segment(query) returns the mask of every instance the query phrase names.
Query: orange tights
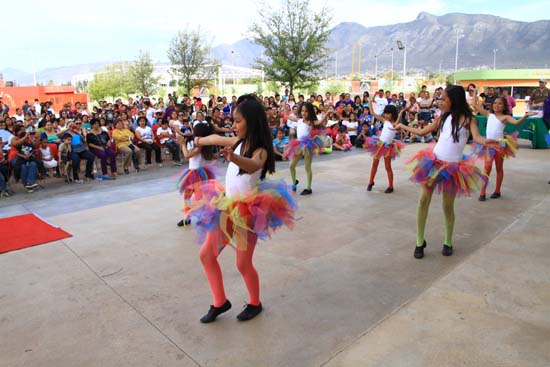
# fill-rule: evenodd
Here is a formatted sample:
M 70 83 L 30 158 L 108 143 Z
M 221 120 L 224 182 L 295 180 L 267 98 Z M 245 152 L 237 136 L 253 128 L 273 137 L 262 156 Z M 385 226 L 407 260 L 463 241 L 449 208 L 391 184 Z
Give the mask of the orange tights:
M 490 175 L 492 169 L 493 159 L 495 163 L 496 173 L 497 171 L 496 183 L 494 193 L 500 193 L 504 175 L 503 168 L 503 158 L 501 154 L 497 152 L 493 157 L 489 157 L 485 159 L 485 165 L 484 169 L 487 176 L 491 176 Z M 480 193 L 480 195 L 486 195 L 487 184 L 484 184 Z
M 218 248 L 220 241 L 220 236 L 218 232 L 209 232 L 206 239 L 199 252 L 199 256 L 212 292 L 213 298 L 213 305 L 220 308 L 227 300 L 224 289 L 222 272 L 219 264 L 217 258 L 221 252 Z M 246 250 L 236 250 L 236 265 L 244 280 L 249 294 L 249 304 L 256 306 L 260 304 L 260 293 L 259 278 L 252 261 L 255 247 L 257 240 L 257 236 L 253 234 L 248 234 Z
M 389 188 L 393 188 L 393 173 L 391 165 L 391 158 L 387 157 L 384 157 L 385 168 L 387 173 L 388 179 Z M 374 184 L 374 179 L 377 172 L 379 161 L 379 159 L 373 159 L 373 160 L 369 182 L 369 184 Z

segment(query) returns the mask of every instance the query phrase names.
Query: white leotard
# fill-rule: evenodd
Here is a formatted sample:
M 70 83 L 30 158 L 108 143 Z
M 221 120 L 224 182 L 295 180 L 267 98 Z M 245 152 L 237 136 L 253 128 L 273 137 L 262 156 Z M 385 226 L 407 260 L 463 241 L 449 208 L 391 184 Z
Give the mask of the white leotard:
M 498 140 L 503 138 L 504 136 L 504 132 L 505 124 L 502 123 L 494 114 L 490 114 L 487 121 L 486 137 L 489 139 L 493 139 Z
M 197 169 L 205 165 L 205 161 L 206 162 L 202 156 L 203 155 L 199 153 L 199 154 L 189 158 L 189 164 L 188 168 L 191 169 Z M 190 152 L 194 147 L 194 143 L 190 141 L 190 142 L 187 143 L 187 148 Z
M 300 119 L 297 123 L 297 132 L 296 130 L 297 135 L 297 139 L 303 138 L 304 137 L 310 134 L 312 127 L 308 124 L 303 121 L 303 119 Z
M 448 162 L 458 162 L 462 161 L 463 151 L 469 136 L 469 130 L 465 127 L 460 127 L 458 132 L 459 140 L 456 144 L 453 140 L 452 133 L 452 117 L 450 114 L 439 129 L 441 129 L 439 139 L 433 151 L 437 159 Z
M 394 127 L 390 121 L 385 121 L 383 125 L 383 127 L 379 140 L 386 144 L 390 144 L 394 139 L 396 134 L 396 130 L 392 128 Z
M 262 168 L 251 174 L 245 173 L 239 176 L 239 167 L 232 162 L 230 162 L 227 169 L 225 181 L 226 189 L 226 197 L 233 198 L 249 193 L 258 186 L 260 179 Z M 241 155 L 242 143 L 241 143 L 235 148 L 234 154 Z

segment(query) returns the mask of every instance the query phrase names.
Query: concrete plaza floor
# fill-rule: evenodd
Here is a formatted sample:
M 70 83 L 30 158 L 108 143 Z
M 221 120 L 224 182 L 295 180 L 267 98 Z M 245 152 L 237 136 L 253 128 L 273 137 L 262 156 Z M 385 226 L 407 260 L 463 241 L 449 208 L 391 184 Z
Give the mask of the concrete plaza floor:
M 388 366 L 550 366 L 550 184 L 549 152 L 522 147 L 517 158 L 505 162 L 505 178 L 501 199 L 479 202 L 476 197 L 456 200 L 455 254 L 448 258 L 440 255 L 443 234 L 441 198 L 434 194 L 428 220 L 426 258 L 417 261 L 412 255 L 415 244 L 415 213 L 419 187 L 409 182 L 403 161 L 425 145 L 413 143 L 394 164 L 395 192 L 387 196 L 385 170 L 380 166 L 373 192 L 365 192 L 371 161 L 363 152 L 340 153 L 314 160 L 313 196 L 298 197 L 300 218 L 294 231 L 282 230 L 256 249 L 255 261 L 260 277 L 264 312 L 254 320 L 242 324 L 234 318 L 247 300 L 247 292 L 235 265 L 233 249 L 226 249 L 220 257 L 227 294 L 234 308 L 206 326 L 198 322 L 211 303 L 210 292 L 199 261 L 194 229 L 175 227 L 180 218 L 181 201 L 173 187 L 173 174 L 125 184 L 89 183 L 80 190 L 18 203 L 15 197 L 0 203 L 0 217 L 33 211 L 74 235 L 69 239 L 0 255 L 0 366 Z M 278 164 L 279 174 L 288 179 L 288 163 Z M 298 177 L 305 182 L 303 167 L 298 167 Z

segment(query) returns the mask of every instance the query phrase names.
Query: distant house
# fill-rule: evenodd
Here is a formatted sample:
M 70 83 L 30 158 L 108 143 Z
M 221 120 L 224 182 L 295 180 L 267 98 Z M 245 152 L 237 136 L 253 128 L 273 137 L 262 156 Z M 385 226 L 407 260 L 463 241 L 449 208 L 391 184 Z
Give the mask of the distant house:
M 481 70 L 457 72 L 453 77 L 458 83 L 466 88 L 469 83 L 475 84 L 479 92 L 485 92 L 488 87 L 494 87 L 497 94 L 500 94 L 503 89 L 507 89 L 516 100 L 517 105 L 514 109 L 514 114 L 519 115 L 525 113 L 525 97 L 530 95 L 533 89 L 538 87 L 538 80 L 542 78 L 546 79 L 550 79 L 550 70 L 546 69 L 504 69 L 500 70 Z
M 74 107 L 75 102 L 88 103 L 88 95 L 85 93 L 76 93 L 76 88 L 72 86 L 29 86 L 13 87 L 0 85 L 0 96 L 2 96 L 3 102 L 9 105 L 9 106 L 14 112 L 16 107 L 22 107 L 26 99 L 31 105 L 36 97 L 41 102 L 52 102 L 52 106 L 55 111 L 60 111 L 65 103 L 71 102 Z

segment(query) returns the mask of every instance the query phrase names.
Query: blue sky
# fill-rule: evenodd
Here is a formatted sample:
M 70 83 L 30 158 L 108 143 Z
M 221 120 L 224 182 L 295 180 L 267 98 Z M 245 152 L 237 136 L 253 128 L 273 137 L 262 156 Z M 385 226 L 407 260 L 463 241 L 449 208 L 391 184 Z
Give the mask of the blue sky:
M 107 61 L 132 60 L 142 49 L 150 52 L 155 61 L 167 61 L 166 52 L 170 40 L 178 30 L 198 26 L 208 35 L 214 46 L 223 43 L 232 43 L 246 36 L 248 25 L 257 18 L 258 0 L 235 0 L 227 1 L 211 0 L 203 2 L 165 1 L 155 6 L 153 2 L 144 3 L 134 0 L 92 0 L 86 5 L 82 2 L 63 0 L 28 0 L 24 1 L 10 1 L 2 4 L 0 27 L 2 35 L 0 65 L 0 70 L 9 67 L 29 72 L 52 67 Z M 412 21 L 422 10 L 437 15 L 454 12 L 490 14 L 521 21 L 535 21 L 549 15 L 547 0 L 511 1 L 457 0 L 390 1 L 344 0 L 345 6 L 340 6 L 341 1 L 311 0 L 312 7 L 316 9 L 326 6 L 333 9 L 333 25 L 343 22 L 356 22 L 366 26 L 384 25 Z M 266 0 L 264 6 L 275 8 L 280 4 L 280 0 Z

